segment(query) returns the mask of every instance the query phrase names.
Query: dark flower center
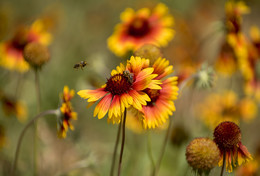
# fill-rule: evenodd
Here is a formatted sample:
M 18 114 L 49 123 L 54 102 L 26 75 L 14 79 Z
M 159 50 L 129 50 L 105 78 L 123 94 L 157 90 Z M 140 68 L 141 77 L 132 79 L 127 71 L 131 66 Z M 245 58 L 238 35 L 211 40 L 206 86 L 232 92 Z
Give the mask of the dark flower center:
M 105 89 L 106 91 L 111 92 L 112 95 L 120 95 L 124 93 L 127 93 L 130 89 L 132 85 L 131 81 L 129 81 L 128 77 L 124 76 L 124 74 L 117 74 L 113 76 L 109 79 L 107 81 Z
M 235 123 L 226 121 L 221 123 L 215 128 L 214 133 L 214 140 L 219 147 L 221 151 L 228 149 L 232 149 L 236 148 L 238 144 L 241 140 L 241 134 L 240 129 Z
M 134 19 L 130 24 L 128 30 L 128 34 L 135 37 L 140 37 L 144 36 L 148 33 L 150 32 L 150 27 L 149 23 L 147 19 L 140 18 L 140 16 L 138 19 L 138 17 Z
M 156 101 L 159 97 L 160 93 L 160 90 L 150 89 L 145 89 L 144 92 L 150 97 L 151 101 L 146 103 L 148 104 L 146 105 L 150 106 L 153 106 Z
M 228 32 L 235 33 L 237 34 L 238 33 L 241 31 L 241 27 L 239 19 L 235 16 L 233 16 L 228 19 L 229 24 L 228 28 Z

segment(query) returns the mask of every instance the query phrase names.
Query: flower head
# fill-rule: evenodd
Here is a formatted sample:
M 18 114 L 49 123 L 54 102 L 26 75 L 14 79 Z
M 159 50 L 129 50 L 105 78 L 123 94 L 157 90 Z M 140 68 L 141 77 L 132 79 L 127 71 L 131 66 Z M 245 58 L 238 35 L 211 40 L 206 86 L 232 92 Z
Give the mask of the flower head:
M 248 6 L 242 1 L 236 1 L 238 2 L 232 1 L 227 1 L 225 5 L 226 15 L 226 23 L 228 32 L 230 32 L 237 33 L 241 31 L 241 26 L 242 20 L 241 16 L 250 12 L 250 10 Z
M 172 16 L 168 14 L 168 9 L 166 5 L 159 3 L 152 11 L 147 8 L 143 8 L 135 12 L 132 8 L 128 8 L 120 15 L 122 23 L 118 24 L 115 29 L 114 33 L 108 38 L 108 46 L 112 52 L 119 56 L 124 56 L 127 52 L 135 50 L 144 44 L 154 44 L 158 46 L 166 46 L 171 39 L 172 39 L 174 35 L 174 30 L 170 28 L 172 27 L 174 21 Z
M 17 28 L 17 30 L 14 36 L 11 40 L 4 42 L 0 43 L 0 66 L 2 66 L 10 70 L 13 70 L 21 72 L 25 72 L 29 69 L 29 65 L 24 59 L 23 55 L 23 51 L 26 45 L 32 42 L 37 42 L 45 46 L 49 44 L 51 40 L 51 36 L 47 31 L 46 33 L 46 29 L 42 20 L 37 20 L 29 27 L 23 26 L 19 28 Z
M 72 97 L 73 99 L 74 94 L 74 90 L 69 90 L 68 86 L 64 86 L 62 97 L 62 104 L 60 108 L 61 115 L 60 116 L 58 119 L 58 136 L 62 138 L 65 138 L 66 136 L 66 134 L 69 128 L 72 130 L 74 130 L 74 128 L 71 122 L 72 119 L 75 120 L 77 119 L 77 113 L 73 111 L 73 109 L 70 101 Z
M 223 162 L 223 158 L 227 159 L 226 160 L 226 169 L 228 172 L 232 172 L 233 167 L 236 167 L 237 165 L 241 165 L 244 162 L 248 161 L 252 159 L 251 155 L 248 151 L 246 147 L 241 143 L 241 132 L 239 126 L 234 123 L 235 122 L 226 121 L 221 123 L 215 128 L 214 133 L 214 140 L 218 146 L 220 150 L 222 158 L 222 159 L 219 163 L 220 167 L 221 166 Z
M 146 104 L 148 105 L 143 105 L 141 111 L 143 114 L 142 119 L 144 128 L 154 128 L 165 123 L 169 116 L 173 114 L 173 111 L 175 111 L 175 106 L 173 101 L 177 99 L 178 93 L 177 81 L 178 77 L 174 76 L 166 78 L 165 77 L 169 75 L 173 72 L 173 66 L 169 65 L 169 61 L 164 58 L 158 58 L 154 63 L 153 65 L 154 71 L 153 73 L 158 75 L 155 79 L 155 81 L 162 81 L 161 88 L 161 89 L 146 88 L 144 91 L 148 96 L 148 97 L 152 100 Z
M 8 116 L 15 115 L 19 121 L 24 122 L 27 118 L 27 109 L 23 102 L 20 101 L 6 95 L 0 95 L 0 98 L 2 103 L 3 111 L 7 117 Z
M 147 105 L 147 101 L 152 101 L 149 97 L 143 90 L 147 88 L 159 89 L 162 88 L 158 85 L 160 82 L 152 80 L 158 75 L 153 74 L 154 68 L 149 67 L 149 59 L 143 59 L 139 57 L 134 57 L 132 56 L 125 67 L 122 63 L 116 69 L 111 71 L 111 77 L 107 81 L 105 85 L 98 89 L 94 90 L 82 90 L 78 92 L 78 95 L 85 99 L 88 99 L 88 102 L 93 103 L 99 101 L 94 111 L 94 116 L 98 116 L 98 120 L 102 118 L 108 113 L 108 121 L 111 121 L 113 123 L 119 123 L 122 115 L 124 113 L 125 109 L 131 106 L 137 110 L 141 110 L 143 105 Z
M 246 98 L 239 100 L 235 92 L 231 91 L 226 91 L 226 92 L 219 94 L 214 93 L 209 95 L 210 96 L 206 97 L 205 101 L 200 104 L 197 106 L 198 112 L 200 118 L 206 125 L 212 129 L 213 129 L 220 123 L 224 121 L 231 121 L 237 123 L 241 122 L 240 121 L 240 120 L 249 121 L 255 117 L 257 113 L 257 106 L 255 102 L 247 98 Z
M 45 63 L 49 61 L 50 57 L 49 51 L 48 51 L 47 47 L 39 43 L 35 42 L 30 42 L 32 43 L 27 44 L 24 49 L 23 55 L 25 60 L 33 67 L 37 69 L 37 68 L 41 68 L 41 66 Z
M 197 138 L 190 142 L 186 149 L 186 159 L 190 166 L 201 175 L 203 174 L 201 173 L 209 173 L 211 169 L 212 169 L 218 164 L 220 157 L 220 152 L 215 142 L 208 138 Z
M 196 76 L 194 81 L 194 85 L 199 88 L 211 88 L 213 85 L 215 77 L 214 76 L 214 70 L 210 67 L 205 66 L 207 65 L 202 65 L 201 69 L 198 71 L 197 76 Z

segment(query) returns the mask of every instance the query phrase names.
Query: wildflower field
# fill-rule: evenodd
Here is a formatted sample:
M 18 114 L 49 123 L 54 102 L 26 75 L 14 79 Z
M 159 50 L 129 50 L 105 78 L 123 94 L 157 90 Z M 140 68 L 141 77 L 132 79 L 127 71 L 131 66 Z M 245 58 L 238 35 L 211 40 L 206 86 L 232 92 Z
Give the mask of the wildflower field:
M 103 0 L 97 1 L 41 0 L 0 0 L 0 175 L 7 176 L 116 176 L 225 176 L 260 176 L 260 33 L 260 2 L 256 0 L 241 1 L 231 0 L 211 1 L 203 0 L 165 1 L 152 0 L 114 1 Z

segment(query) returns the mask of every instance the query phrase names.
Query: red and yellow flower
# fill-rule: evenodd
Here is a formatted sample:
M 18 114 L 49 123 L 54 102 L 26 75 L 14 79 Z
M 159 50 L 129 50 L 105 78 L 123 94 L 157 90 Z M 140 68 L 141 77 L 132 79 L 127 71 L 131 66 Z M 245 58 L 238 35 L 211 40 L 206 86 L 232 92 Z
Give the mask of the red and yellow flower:
M 4 42 L 0 43 L 0 66 L 4 67 L 10 70 L 13 70 L 21 72 L 26 72 L 29 68 L 29 64 L 24 60 L 23 55 L 23 50 L 25 46 L 29 43 L 34 42 L 39 42 L 40 44 L 47 45 L 50 43 L 51 39 L 51 34 L 48 33 L 46 29 L 42 20 L 36 20 L 30 28 L 23 26 L 19 28 L 18 28 L 14 36 L 11 40 Z
M 260 74 L 259 70 L 260 62 L 260 30 L 255 26 L 253 26 L 250 31 L 251 40 L 252 44 L 250 45 L 249 46 L 249 54 L 247 68 L 248 75 L 251 77 L 245 77 L 245 90 L 246 94 L 253 97 L 259 102 L 260 102 Z
M 248 76 L 247 64 L 248 54 L 248 42 L 245 37 L 243 33 L 241 31 L 242 19 L 242 15 L 245 14 L 249 13 L 250 9 L 241 1 L 236 2 L 232 1 L 227 1 L 225 9 L 226 9 L 226 30 L 227 28 L 225 39 L 221 47 L 220 53 L 218 59 L 216 63 L 216 69 L 222 73 L 229 75 L 233 73 L 238 70 L 239 70 L 246 76 Z
M 166 78 L 165 77 L 169 75 L 173 72 L 173 66 L 169 65 L 169 61 L 163 58 L 160 58 L 155 61 L 153 65 L 154 71 L 153 73 L 159 75 L 154 79 L 157 80 L 162 80 L 161 89 L 154 89 L 148 88 L 143 91 L 148 95 L 151 100 L 151 101 L 146 104 L 148 105 L 143 105 L 141 111 L 143 113 L 142 118 L 143 126 L 145 129 L 148 128 L 154 128 L 159 126 L 165 123 L 166 121 L 175 109 L 175 106 L 173 101 L 177 99 L 178 93 L 177 81 L 178 77 L 174 76 Z
M 149 67 L 149 59 L 144 59 L 137 57 L 132 56 L 125 67 L 122 63 L 116 69 L 111 71 L 111 77 L 107 81 L 105 85 L 98 89 L 94 90 L 80 90 L 78 93 L 79 96 L 85 99 L 92 104 L 99 101 L 94 111 L 94 116 L 98 116 L 98 120 L 102 118 L 108 113 L 108 121 L 114 123 L 120 123 L 121 117 L 124 113 L 126 108 L 132 107 L 138 110 L 142 110 L 142 105 L 147 105 L 147 101 L 151 101 L 148 95 L 143 91 L 147 88 L 156 89 L 162 89 L 159 85 L 160 81 L 156 80 L 152 80 L 158 75 L 152 74 L 155 68 Z
M 152 11 L 147 8 L 143 8 L 135 12 L 132 8 L 127 8 L 120 16 L 122 22 L 116 26 L 114 32 L 108 39 L 108 48 L 118 56 L 124 56 L 127 52 L 136 50 L 139 47 L 145 44 L 154 44 L 158 46 L 166 46 L 170 40 L 174 37 L 174 31 L 171 27 L 173 26 L 174 20 L 172 16 L 168 13 L 168 9 L 166 5 L 159 3 Z
M 74 130 L 74 128 L 72 124 L 71 125 L 71 120 L 77 120 L 77 113 L 73 111 L 73 109 L 70 101 L 73 97 L 75 93 L 74 90 L 69 90 L 68 86 L 64 86 L 64 88 L 62 96 L 62 106 L 60 107 L 61 115 L 59 119 L 58 117 L 58 136 L 62 138 L 65 138 L 68 130 L 69 128 L 72 130 Z
M 215 142 L 218 146 L 220 150 L 221 154 L 221 159 L 219 162 L 219 166 L 223 165 L 223 160 L 225 157 L 226 163 L 226 169 L 228 172 L 232 172 L 233 168 L 234 167 L 238 166 L 245 162 L 252 160 L 252 157 L 245 146 L 241 143 L 241 132 L 239 126 L 232 122 L 226 121 L 221 123 L 215 128 L 214 133 L 214 140 Z

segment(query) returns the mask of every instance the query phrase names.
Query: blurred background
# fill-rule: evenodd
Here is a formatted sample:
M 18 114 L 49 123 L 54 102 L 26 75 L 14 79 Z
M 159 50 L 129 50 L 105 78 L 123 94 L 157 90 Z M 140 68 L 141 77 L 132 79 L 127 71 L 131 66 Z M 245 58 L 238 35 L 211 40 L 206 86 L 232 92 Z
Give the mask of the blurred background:
M 127 58 L 118 58 L 107 48 L 107 38 L 113 33 L 115 25 L 120 22 L 119 14 L 127 8 L 139 9 L 143 7 L 153 7 L 160 1 L 152 0 L 138 0 L 129 1 L 101 0 L 97 1 L 91 0 L 85 1 L 77 0 L 71 1 L 47 0 L 43 1 L 37 0 L 0 0 L 0 42 L 10 40 L 14 34 L 18 26 L 23 25 L 30 26 L 36 19 L 47 19 L 48 29 L 52 36 L 52 41 L 48 47 L 50 51 L 50 61 L 43 66 L 39 72 L 40 88 L 42 106 L 41 111 L 60 108 L 60 94 L 66 84 L 77 92 L 83 89 L 94 89 L 103 85 L 110 76 L 111 70 L 121 63 L 125 63 Z M 86 108 L 87 102 L 76 95 L 72 102 L 74 109 L 78 114 L 78 120 L 72 122 L 75 127 L 74 131 L 69 131 L 65 139 L 57 138 L 57 120 L 55 116 L 47 116 L 40 119 L 38 124 L 37 157 L 37 169 L 38 175 L 80 175 L 97 176 L 109 175 L 117 129 L 117 125 L 107 124 L 106 117 L 100 120 L 93 117 L 94 107 Z M 189 75 L 197 71 L 201 63 L 206 63 L 213 67 L 219 54 L 225 31 L 218 30 L 225 17 L 225 1 L 190 0 L 170 1 L 161 1 L 168 6 L 170 12 L 174 17 L 175 23 L 173 28 L 176 32 L 174 39 L 162 51 L 165 58 L 169 59 L 175 70 L 174 75 Z M 172 117 L 173 130 L 168 142 L 158 175 L 169 176 L 196 175 L 186 162 L 185 153 L 186 147 L 191 140 L 196 137 L 206 137 L 213 138 L 213 129 L 206 126 L 199 117 L 202 110 L 198 105 L 203 103 L 209 94 L 230 90 L 235 91 L 238 97 L 242 97 L 243 93 L 239 74 L 235 74 L 229 77 L 216 73 L 216 79 L 213 88 L 200 90 L 190 86 L 185 87 L 175 102 L 176 110 Z M 16 113 L 5 113 L 3 101 L 0 111 L 0 175 L 9 175 L 17 143 L 18 137 L 28 121 L 38 114 L 35 86 L 35 78 L 34 71 L 30 70 L 24 73 L 9 70 L 1 67 L 0 72 L 1 93 L 20 101 L 26 109 L 26 115 L 22 118 L 17 118 Z M 163 128 L 139 133 L 128 128 L 126 132 L 126 143 L 122 169 L 122 175 L 150 175 L 152 169 L 147 150 L 148 134 L 151 139 L 153 156 L 157 161 L 167 129 Z M 17 167 L 17 175 L 32 175 L 34 158 L 33 153 L 34 131 L 31 127 L 24 136 Z M 258 113 L 249 121 L 243 121 L 239 123 L 242 133 L 242 142 L 253 156 L 260 147 L 259 128 L 260 122 Z M 259 15 L 260 2 L 256 0 L 245 1 L 252 11 L 243 17 L 243 33 L 249 37 L 249 30 L 252 25 L 260 26 Z M 88 66 L 74 70 L 73 66 L 81 61 L 86 61 Z M 211 175 L 219 175 L 221 169 L 217 167 L 212 170 Z M 225 175 L 237 175 L 235 172 Z M 255 106 L 259 109 L 259 103 Z

